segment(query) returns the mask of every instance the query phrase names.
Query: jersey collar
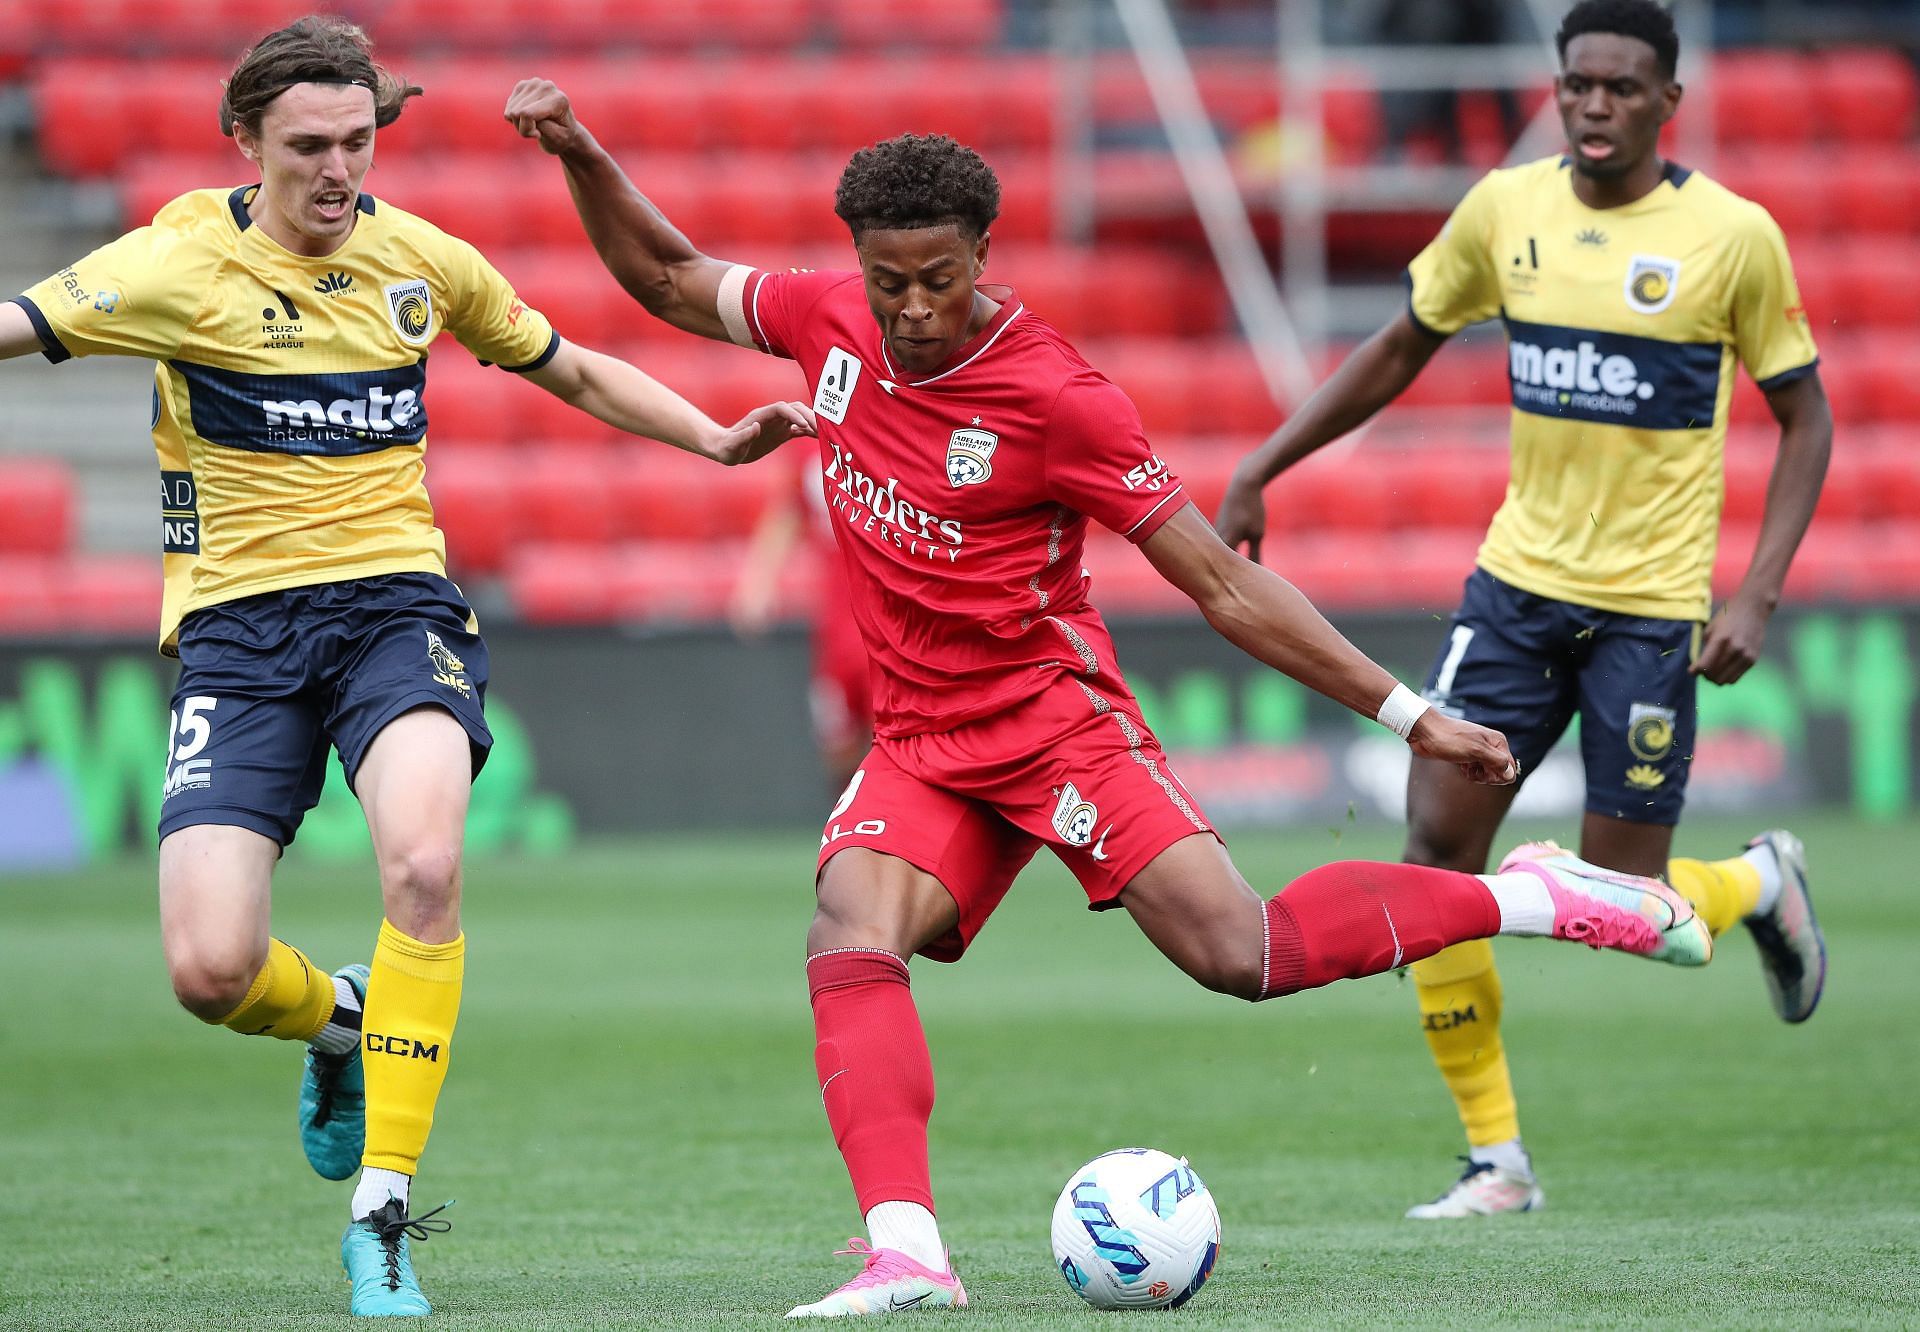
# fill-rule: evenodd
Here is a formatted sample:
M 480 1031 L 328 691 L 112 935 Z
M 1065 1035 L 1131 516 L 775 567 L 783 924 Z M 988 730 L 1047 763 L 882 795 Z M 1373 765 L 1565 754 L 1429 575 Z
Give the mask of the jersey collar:
M 883 333 L 880 339 L 881 356 L 889 380 L 902 386 L 917 387 L 927 385 L 954 374 L 983 355 L 999 338 L 1009 325 L 1025 311 L 1012 287 L 999 284 L 979 284 L 978 289 L 999 304 L 999 310 L 983 329 L 938 366 L 924 375 L 911 375 L 902 372 L 892 364 Z
M 254 225 L 247 206 L 260 187 L 257 183 L 237 187 L 230 192 L 228 202 L 231 215 L 238 229 L 243 233 Z M 356 211 L 369 216 L 374 215 L 376 199 L 364 191 L 357 196 Z

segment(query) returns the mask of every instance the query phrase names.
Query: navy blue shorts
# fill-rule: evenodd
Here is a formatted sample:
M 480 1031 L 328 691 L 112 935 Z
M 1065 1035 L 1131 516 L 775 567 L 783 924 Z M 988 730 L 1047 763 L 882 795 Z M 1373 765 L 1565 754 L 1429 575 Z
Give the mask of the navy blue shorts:
M 328 748 L 337 749 L 350 788 L 373 737 L 397 716 L 423 706 L 440 706 L 459 720 L 470 738 L 476 776 L 493 741 L 482 714 L 489 660 L 468 605 L 452 582 L 433 574 L 407 573 L 301 587 L 253 596 L 190 612 L 177 636 L 181 670 L 172 703 L 166 783 L 158 831 L 161 838 L 182 827 L 209 823 L 245 827 L 287 845 L 322 792 Z
M 1578 712 L 1589 813 L 1670 826 L 1679 822 L 1693 752 L 1696 726 L 1695 677 L 1688 671 L 1698 651 L 1701 627 L 1697 622 L 1640 617 L 1595 609 L 1528 593 L 1477 568 L 1466 581 L 1463 600 L 1426 682 L 1425 695 L 1446 713 L 1504 732 L 1524 777 L 1540 763 Z

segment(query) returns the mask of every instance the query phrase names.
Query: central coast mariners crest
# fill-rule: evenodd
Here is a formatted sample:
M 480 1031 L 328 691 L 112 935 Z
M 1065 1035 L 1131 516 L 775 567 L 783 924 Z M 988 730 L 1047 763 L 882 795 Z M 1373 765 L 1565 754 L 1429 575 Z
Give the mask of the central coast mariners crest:
M 1630 707 L 1628 722 L 1628 745 L 1634 756 L 1648 762 L 1656 762 L 1666 757 L 1672 749 L 1675 739 L 1675 722 L 1677 714 L 1675 710 L 1635 701 Z
M 431 292 L 428 283 L 423 279 L 412 279 L 407 281 L 386 286 L 384 290 L 392 323 L 403 339 L 410 344 L 421 345 L 430 340 L 433 332 L 433 316 Z
M 1657 314 L 1668 308 L 1675 298 L 1680 261 L 1655 256 L 1635 255 L 1631 260 L 1625 280 L 1624 293 L 1626 302 L 1631 309 L 1642 314 Z
M 976 428 L 964 427 L 951 432 L 946 459 L 946 470 L 950 485 L 955 488 L 984 482 L 992 475 L 991 458 L 997 446 L 998 434 Z

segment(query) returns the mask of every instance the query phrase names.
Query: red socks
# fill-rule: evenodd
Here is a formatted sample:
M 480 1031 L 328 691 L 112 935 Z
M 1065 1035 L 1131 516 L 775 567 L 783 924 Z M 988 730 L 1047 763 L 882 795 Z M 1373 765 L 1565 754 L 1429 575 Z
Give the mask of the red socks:
M 928 1160 L 928 1127 L 935 1096 L 931 1059 L 911 992 L 906 962 L 883 950 L 837 949 L 811 956 L 806 965 L 817 1040 L 815 1057 L 827 1118 L 847 1166 L 862 1216 L 880 1202 L 903 1201 L 933 1208 Z
M 1456 943 L 1497 934 L 1501 915 L 1492 893 L 1476 875 L 1398 863 L 1341 862 L 1322 866 L 1299 877 L 1265 904 L 1265 977 L 1261 1000 L 1323 986 L 1337 980 L 1372 975 L 1420 960 Z

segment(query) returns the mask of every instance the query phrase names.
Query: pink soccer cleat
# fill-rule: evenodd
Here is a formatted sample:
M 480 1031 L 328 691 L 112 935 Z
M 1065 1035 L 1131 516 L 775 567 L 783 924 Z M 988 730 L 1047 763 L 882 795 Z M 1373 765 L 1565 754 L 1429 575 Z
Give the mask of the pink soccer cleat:
M 866 1260 L 861 1274 L 816 1303 L 796 1307 L 787 1314 L 788 1318 L 839 1317 L 945 1307 L 964 1308 L 968 1302 L 965 1290 L 948 1262 L 948 1271 L 936 1272 L 895 1249 L 874 1249 L 866 1240 L 856 1237 L 849 1240 L 849 1249 L 837 1251 L 836 1256 L 858 1255 Z
M 1585 943 L 1594 948 L 1611 948 L 1683 966 L 1704 966 L 1712 957 L 1712 935 L 1685 897 L 1659 880 L 1602 869 L 1582 860 L 1549 840 L 1520 845 L 1502 861 L 1499 872 L 1526 871 L 1544 880 L 1556 909 L 1551 937 Z

